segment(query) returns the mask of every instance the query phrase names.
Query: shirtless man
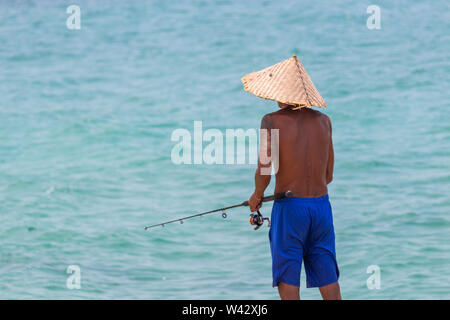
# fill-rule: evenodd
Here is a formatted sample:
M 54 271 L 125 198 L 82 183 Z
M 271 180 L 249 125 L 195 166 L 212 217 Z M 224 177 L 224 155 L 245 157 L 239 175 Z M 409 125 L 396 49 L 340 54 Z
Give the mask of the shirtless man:
M 270 156 L 270 129 L 279 129 L 279 166 L 276 175 L 275 193 L 293 191 L 293 197 L 277 200 L 273 205 L 269 235 L 272 256 L 273 286 L 277 286 L 281 299 L 299 299 L 300 275 L 302 260 L 305 264 L 307 287 L 318 287 L 323 299 L 341 299 L 338 281 L 339 271 L 336 260 L 334 231 L 331 208 L 328 196 L 327 185 L 332 181 L 333 173 L 334 155 L 332 141 L 331 123 L 329 117 L 313 109 L 304 107 L 293 111 L 294 106 L 278 103 L 281 110 L 265 115 L 262 120 L 261 129 L 268 129 L 267 150 L 259 150 Z M 271 175 L 261 174 L 261 168 L 270 167 L 271 163 L 263 164 L 259 161 L 255 176 L 255 190 L 249 201 L 250 209 L 253 213 L 261 207 L 261 199 L 271 179 Z

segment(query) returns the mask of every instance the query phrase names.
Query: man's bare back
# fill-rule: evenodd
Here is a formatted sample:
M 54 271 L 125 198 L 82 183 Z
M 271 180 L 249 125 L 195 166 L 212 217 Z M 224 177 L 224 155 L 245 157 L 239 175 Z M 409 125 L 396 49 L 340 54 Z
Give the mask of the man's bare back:
M 276 174 L 276 180 L 275 193 L 284 192 L 288 190 L 292 191 L 294 196 L 303 198 L 320 197 L 328 193 L 327 184 L 331 182 L 333 177 L 334 155 L 332 140 L 331 122 L 328 116 L 309 108 L 303 108 L 294 111 L 291 106 L 279 103 L 281 109 L 277 111 L 264 116 L 261 123 L 261 128 L 266 129 L 269 134 L 267 138 L 267 150 L 261 150 L 262 153 L 271 156 L 271 138 L 270 133 L 272 129 L 278 129 L 279 138 L 278 153 L 278 170 Z M 259 161 L 255 176 L 255 191 L 249 200 L 251 211 L 256 211 L 260 206 L 259 202 L 271 180 L 270 175 L 260 173 L 263 167 L 269 167 L 271 163 L 263 164 Z
M 267 115 L 263 119 L 263 127 L 270 129 L 279 129 L 279 167 L 276 177 L 275 193 L 283 192 L 290 190 L 298 197 L 319 197 L 327 194 L 327 184 L 331 182 L 333 174 L 334 153 L 333 150 L 331 130 L 331 123 L 328 116 L 312 109 L 307 108 L 303 108 L 299 110 L 293 110 L 289 108 L 285 108 Z

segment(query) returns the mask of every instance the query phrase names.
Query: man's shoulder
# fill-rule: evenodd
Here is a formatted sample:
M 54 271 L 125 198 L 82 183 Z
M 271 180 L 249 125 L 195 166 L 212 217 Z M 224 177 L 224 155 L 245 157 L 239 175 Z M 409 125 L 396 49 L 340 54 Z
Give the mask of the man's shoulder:
M 331 127 L 331 120 L 329 116 L 323 113 L 321 113 L 322 116 L 325 121 L 330 124 Z
M 313 110 L 317 117 L 326 122 L 331 124 L 331 120 L 329 116 L 328 115 L 317 110 L 311 109 L 312 110 Z
M 310 110 L 314 112 L 317 116 L 325 118 L 329 118 L 329 116 L 324 113 L 321 112 L 321 111 L 314 109 L 310 108 Z
M 294 115 L 295 113 L 300 111 L 298 110 L 281 109 L 267 114 L 262 118 L 266 117 L 271 118 L 281 117 L 287 115 Z M 314 110 L 316 109 L 309 108 L 308 112 L 309 111 L 316 116 L 320 118 L 326 119 L 326 120 L 330 121 L 330 120 L 329 116 L 324 113 L 323 113 L 318 110 Z
M 281 109 L 279 110 L 265 114 L 262 119 L 262 124 L 264 124 L 264 127 L 270 127 L 277 121 L 285 121 L 289 119 L 295 119 L 295 112 L 299 112 L 297 111 L 289 110 L 285 109 Z M 318 119 L 319 121 L 328 123 L 331 127 L 331 121 L 328 115 L 325 114 L 317 110 L 311 109 L 309 110 L 311 114 Z
M 278 110 L 270 113 L 268 113 L 263 117 L 267 117 L 265 116 L 269 117 L 274 116 L 278 114 L 284 110 L 282 109 Z
M 281 109 L 270 113 L 268 113 L 263 116 L 263 120 L 265 118 L 269 119 L 273 119 L 278 117 L 284 114 L 286 114 L 286 110 L 285 109 Z
M 267 129 L 272 128 L 273 124 L 273 116 L 275 113 L 276 112 L 272 112 L 264 115 L 261 121 L 261 128 L 265 128 Z
M 284 113 L 285 113 L 284 109 L 280 109 L 280 110 L 275 111 L 264 115 L 261 122 L 262 128 L 272 128 L 274 124 L 274 121 L 278 118 Z

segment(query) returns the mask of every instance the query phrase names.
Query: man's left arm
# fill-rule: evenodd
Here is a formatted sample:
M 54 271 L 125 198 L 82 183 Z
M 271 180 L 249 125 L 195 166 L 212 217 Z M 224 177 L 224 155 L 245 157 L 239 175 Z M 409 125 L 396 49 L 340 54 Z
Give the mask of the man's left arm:
M 253 212 L 259 209 L 262 205 L 261 201 L 265 190 L 269 184 L 271 179 L 271 149 L 271 138 L 272 120 L 270 114 L 266 114 L 263 118 L 261 122 L 260 147 L 258 161 L 258 167 L 255 173 L 255 190 L 249 200 L 250 211 Z M 268 161 L 262 161 L 263 159 Z

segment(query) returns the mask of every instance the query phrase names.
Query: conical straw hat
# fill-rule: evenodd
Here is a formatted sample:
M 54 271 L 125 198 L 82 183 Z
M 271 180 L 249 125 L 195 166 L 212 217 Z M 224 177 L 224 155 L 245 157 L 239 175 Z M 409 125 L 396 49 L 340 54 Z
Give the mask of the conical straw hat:
M 327 105 L 322 97 L 314 85 L 306 71 L 296 56 L 290 58 L 265 69 L 248 74 L 241 79 L 245 90 L 259 97 L 272 100 L 291 105 L 297 105 L 300 107 L 312 107 L 310 106 L 326 107 Z

